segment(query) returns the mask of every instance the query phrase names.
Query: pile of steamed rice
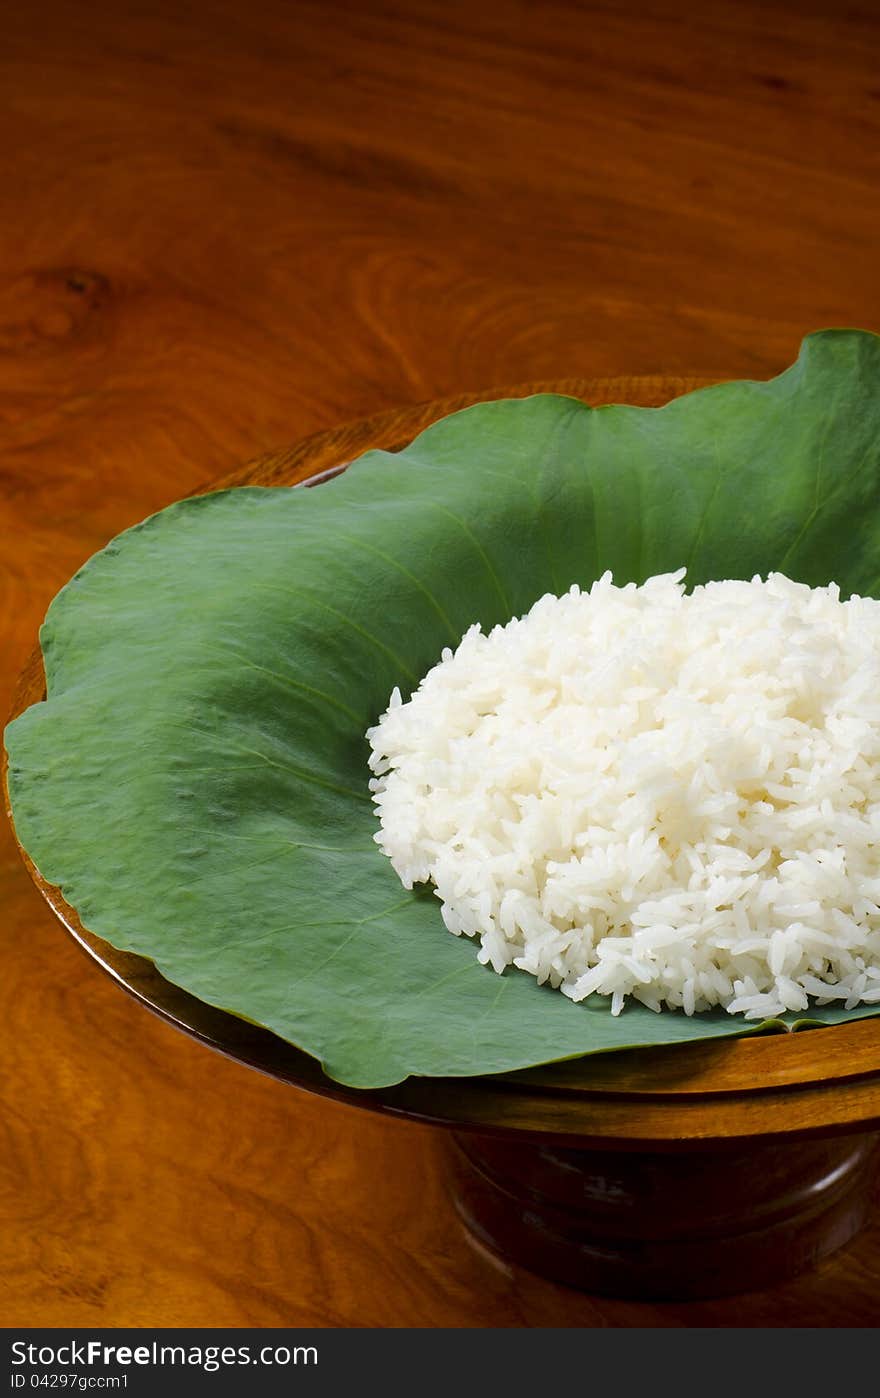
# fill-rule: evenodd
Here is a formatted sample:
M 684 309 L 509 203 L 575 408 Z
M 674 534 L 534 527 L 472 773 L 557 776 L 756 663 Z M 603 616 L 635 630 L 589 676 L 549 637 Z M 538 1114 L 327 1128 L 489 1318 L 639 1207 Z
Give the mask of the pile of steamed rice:
M 479 959 L 500 973 L 512 964 L 577 1001 L 594 994 L 608 997 L 615 1014 L 630 996 L 654 1010 L 673 1006 L 691 1014 L 717 1005 L 751 1019 L 808 1008 L 809 998 L 851 1006 L 880 1000 L 880 602 L 856 597 L 841 603 L 836 586 L 811 589 L 774 573 L 765 580 L 713 582 L 685 593 L 683 571 L 618 588 L 607 574 L 587 592 L 542 597 L 525 616 L 483 635 L 477 625 L 426 676 L 407 703 L 395 690 L 387 711 L 370 731 L 372 788 L 382 827 L 376 838 L 405 886 L 432 881 L 448 932 L 479 938 Z

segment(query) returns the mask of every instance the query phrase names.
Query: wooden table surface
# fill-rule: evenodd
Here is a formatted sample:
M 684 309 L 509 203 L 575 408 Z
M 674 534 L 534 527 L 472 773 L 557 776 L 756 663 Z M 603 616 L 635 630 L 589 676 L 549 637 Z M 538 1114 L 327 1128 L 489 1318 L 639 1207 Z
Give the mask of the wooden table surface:
M 429 0 L 361 4 L 361 0 L 130 0 L 122 5 L 52 1 L 7 8 L 0 54 L 0 161 L 5 214 L 0 230 L 0 636 L 4 704 L 50 597 L 82 560 L 119 530 L 240 462 L 361 414 L 502 383 L 571 376 L 663 373 L 766 377 L 792 361 L 805 331 L 834 324 L 880 329 L 880 11 L 808 0 L 656 0 L 588 4 Z M 212 1054 L 147 1014 L 96 972 L 40 904 L 4 827 L 0 840 L 0 1325 L 634 1326 L 875 1324 L 880 1298 L 880 1217 L 853 1247 L 799 1282 L 729 1300 L 659 1306 L 589 1298 L 495 1262 L 466 1241 L 446 1200 L 435 1134 L 302 1094 Z

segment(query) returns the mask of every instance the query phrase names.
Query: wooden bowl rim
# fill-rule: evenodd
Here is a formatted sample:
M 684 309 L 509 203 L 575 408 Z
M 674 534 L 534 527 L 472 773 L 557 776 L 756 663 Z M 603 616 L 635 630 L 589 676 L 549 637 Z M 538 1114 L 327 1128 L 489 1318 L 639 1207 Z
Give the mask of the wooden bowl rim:
M 671 1148 L 753 1137 L 786 1137 L 849 1132 L 880 1124 L 880 1018 L 800 1032 L 602 1053 L 507 1074 L 459 1078 L 412 1078 L 387 1089 L 360 1090 L 332 1081 L 313 1058 L 269 1032 L 203 1002 L 166 980 L 148 959 L 118 951 L 85 928 L 58 888 L 44 880 L 18 841 L 10 811 L 5 751 L 3 773 L 6 807 L 21 856 L 45 902 L 90 958 L 136 999 L 171 1024 L 218 1051 L 281 1080 L 354 1105 L 462 1129 L 619 1148 Z M 203 486 L 196 494 L 245 485 L 295 485 L 334 475 L 357 455 L 376 447 L 397 451 L 426 426 L 453 411 L 493 397 L 522 397 L 535 392 L 565 393 L 599 405 L 614 402 L 653 407 L 713 381 L 694 376 L 646 378 L 568 379 L 500 388 L 388 412 L 310 436 L 292 447 L 269 454 Z M 18 682 L 10 718 L 46 695 L 40 648 L 36 649 Z

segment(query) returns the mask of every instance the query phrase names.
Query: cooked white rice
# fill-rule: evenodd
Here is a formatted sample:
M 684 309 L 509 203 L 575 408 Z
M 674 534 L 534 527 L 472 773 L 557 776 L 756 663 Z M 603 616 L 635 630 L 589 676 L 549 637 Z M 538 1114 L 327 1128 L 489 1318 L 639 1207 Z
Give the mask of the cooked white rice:
M 774 573 L 765 580 L 712 582 L 686 594 L 682 571 L 617 588 L 608 573 L 588 591 L 541 597 L 527 615 L 485 635 L 474 625 L 453 653 L 448 648 L 406 704 L 395 689 L 387 711 L 370 731 L 372 788 L 382 827 L 375 838 L 406 887 L 432 880 L 448 931 L 480 938 L 479 959 L 499 973 L 512 964 L 578 1001 L 598 992 L 618 1014 L 629 995 L 658 1012 L 664 1004 L 692 1014 L 718 1005 L 751 1019 L 807 1009 L 809 998 L 851 1006 L 880 1002 L 880 602 L 856 597 L 841 603 L 837 586 L 811 589 Z

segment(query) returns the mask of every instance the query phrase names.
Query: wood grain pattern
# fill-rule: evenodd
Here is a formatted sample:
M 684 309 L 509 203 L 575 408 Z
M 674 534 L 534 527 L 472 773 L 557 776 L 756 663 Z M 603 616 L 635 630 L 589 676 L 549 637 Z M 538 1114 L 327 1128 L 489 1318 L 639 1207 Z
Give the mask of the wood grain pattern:
M 107 5 L 53 0 L 5 14 L 0 67 L 3 187 L 15 197 L 0 237 L 0 633 L 7 686 L 26 658 L 46 603 L 79 563 L 117 530 L 234 466 L 346 419 L 494 384 L 571 376 L 672 373 L 764 377 L 788 364 L 804 331 L 835 323 L 880 329 L 880 275 L 877 260 L 880 23 L 872 8 L 758 0 L 638 0 L 634 5 L 335 1 Z M 873 1325 L 880 1279 L 880 1221 L 810 1278 L 729 1301 L 654 1306 L 591 1299 L 496 1264 L 465 1241 L 445 1194 L 433 1132 L 304 1095 L 211 1054 L 140 1010 L 92 970 L 43 909 L 5 831 L 0 837 L 2 923 L 0 1129 L 0 1321 L 11 1324 Z

